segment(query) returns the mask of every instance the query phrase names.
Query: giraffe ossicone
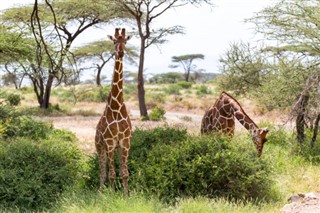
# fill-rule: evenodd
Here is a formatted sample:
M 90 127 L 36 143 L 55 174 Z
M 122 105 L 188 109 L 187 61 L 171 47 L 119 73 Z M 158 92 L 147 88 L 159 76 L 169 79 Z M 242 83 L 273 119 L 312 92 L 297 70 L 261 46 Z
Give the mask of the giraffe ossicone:
M 128 167 L 128 161 L 131 142 L 132 128 L 130 118 L 123 100 L 123 60 L 126 41 L 130 39 L 130 37 L 126 37 L 125 29 L 115 28 L 114 36 L 108 36 L 115 43 L 115 63 L 113 75 L 113 79 L 111 85 L 111 90 L 107 98 L 106 107 L 96 127 L 95 144 L 99 160 L 100 168 L 100 182 L 99 191 L 102 191 L 106 178 L 106 163 L 108 158 L 109 173 L 108 173 L 111 186 L 114 191 L 114 183 L 116 175 L 114 164 L 114 154 L 116 150 L 120 164 L 120 175 L 122 179 L 125 196 L 129 194 L 128 183 L 129 176 Z
M 204 134 L 212 132 L 217 132 L 228 136 L 233 137 L 235 128 L 235 118 L 248 130 L 256 147 L 258 153 L 258 157 L 261 156 L 264 144 L 267 141 L 266 136 L 268 132 L 268 128 L 259 128 L 249 116 L 245 112 L 240 104 L 237 100 L 227 93 L 223 91 L 219 97 L 214 104 L 209 107 L 206 111 L 202 119 L 201 128 L 201 134 Z

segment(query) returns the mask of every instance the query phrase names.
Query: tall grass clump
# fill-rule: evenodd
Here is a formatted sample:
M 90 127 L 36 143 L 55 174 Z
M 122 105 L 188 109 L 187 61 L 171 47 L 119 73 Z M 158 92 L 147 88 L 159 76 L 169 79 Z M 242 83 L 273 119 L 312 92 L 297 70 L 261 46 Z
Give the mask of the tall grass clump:
M 99 193 L 95 190 L 73 190 L 75 191 L 68 192 L 63 195 L 61 201 L 56 204 L 52 211 L 52 212 L 75 213 L 73 212 L 94 213 L 112 212 L 116 213 L 131 212 L 133 213 L 140 212 L 150 213 L 155 212 L 159 213 L 163 212 L 164 213 L 168 212 L 163 204 L 156 198 L 132 192 L 129 197 L 124 197 L 122 191 L 114 192 L 106 190 L 102 193 Z

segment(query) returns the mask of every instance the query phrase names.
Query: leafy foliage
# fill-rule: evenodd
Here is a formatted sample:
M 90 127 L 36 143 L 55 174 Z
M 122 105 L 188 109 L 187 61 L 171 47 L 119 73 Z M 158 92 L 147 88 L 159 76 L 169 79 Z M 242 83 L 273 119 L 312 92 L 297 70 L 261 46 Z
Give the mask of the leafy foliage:
M 150 78 L 149 81 L 151 83 L 161 84 L 166 83 L 176 83 L 184 80 L 183 74 L 175 72 L 169 72 L 167 73 L 157 74 Z
M 187 138 L 187 134 L 186 130 L 179 130 L 172 128 L 166 127 L 168 128 L 160 127 L 150 130 L 146 130 L 136 129 L 133 134 L 132 139 L 131 145 L 129 162 L 130 180 L 130 187 L 132 191 L 136 186 L 131 187 L 131 183 L 134 184 L 134 174 L 139 171 L 140 162 L 144 162 L 146 160 L 148 152 L 155 146 L 158 144 L 175 144 Z M 97 189 L 99 185 L 99 163 L 97 154 L 90 156 L 87 162 L 88 166 L 87 174 L 85 178 L 85 186 L 88 188 L 93 188 Z M 120 186 L 121 184 L 119 177 L 116 181 L 116 186 Z M 115 160 L 116 168 L 120 167 L 117 159 Z M 106 180 L 105 186 L 109 184 Z M 117 158 L 116 154 L 115 157 Z
M 199 96 L 207 95 L 212 93 L 209 88 L 205 85 L 199 85 L 201 86 L 197 87 L 196 94 Z
M 192 63 L 196 60 L 202 60 L 204 59 L 204 55 L 202 54 L 186 54 L 188 55 L 174 56 L 172 57 L 172 61 L 174 64 L 169 67 L 174 68 L 182 67 L 184 71 L 184 73 L 185 81 L 189 82 L 191 72 L 199 72 L 199 69 L 197 69 L 197 66 Z
M 29 116 L 26 115 L 22 112 L 17 111 L 13 108 L 9 106 L 6 106 L 0 105 L 0 125 L 2 130 L 0 133 L 0 137 L 6 138 L 19 137 L 28 137 L 35 140 L 42 138 L 45 138 L 47 134 L 50 130 L 51 128 L 47 123 L 35 120 Z
M 0 205 L 9 207 L 16 206 L 20 209 L 24 209 L 35 210 L 49 207 L 56 201 L 60 194 L 68 188 L 73 186 L 79 180 L 80 176 L 81 163 L 82 155 L 73 142 L 61 131 L 56 132 L 47 139 L 43 138 L 40 142 L 27 138 L 15 138 L 14 140 L 2 141 L 0 145 L 0 180 Z
M 190 89 L 192 87 L 193 83 L 184 81 L 180 81 L 176 83 L 177 85 L 184 89 Z
M 12 106 L 16 106 L 20 104 L 21 100 L 21 99 L 20 95 L 16 94 L 11 94 L 7 96 L 7 99 L 10 105 Z
M 158 106 L 157 106 L 154 108 L 153 109 L 149 115 L 150 120 L 155 121 L 165 120 L 165 116 L 164 116 L 166 112 L 164 109 Z
M 171 202 L 179 197 L 192 196 L 190 197 L 202 196 L 211 197 L 222 196 L 239 199 L 263 197 L 269 189 L 271 183 L 269 175 L 270 173 L 270 168 L 267 163 L 261 159 L 257 159 L 254 150 L 243 150 L 239 151 L 235 145 L 225 138 L 195 137 L 180 142 L 177 144 L 158 144 L 151 149 L 147 154 L 147 158 L 143 162 L 139 162 L 139 172 L 135 172 L 132 178 L 136 187 L 140 190 L 156 194 L 164 201 Z

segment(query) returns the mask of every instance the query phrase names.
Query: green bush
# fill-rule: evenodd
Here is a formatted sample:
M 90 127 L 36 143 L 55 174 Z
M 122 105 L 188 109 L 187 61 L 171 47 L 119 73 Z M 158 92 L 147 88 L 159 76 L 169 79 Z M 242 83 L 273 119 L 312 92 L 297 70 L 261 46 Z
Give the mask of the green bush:
M 255 199 L 264 197 L 267 193 L 271 184 L 269 164 L 262 159 L 258 159 L 254 149 L 248 149 L 245 154 L 242 149 L 240 153 L 236 146 L 227 139 L 217 137 L 214 140 L 210 137 L 193 137 L 182 142 L 178 145 L 158 144 L 148 151 L 147 157 L 144 162 L 140 161 L 140 165 L 136 167 L 138 170 L 133 175 L 132 180 L 137 190 L 143 191 L 156 194 L 163 200 L 167 202 L 172 202 L 181 197 L 192 197 L 203 196 L 210 197 L 223 196 L 236 199 L 251 198 Z
M 187 139 L 188 135 L 186 129 L 177 129 L 169 127 L 159 127 L 149 130 L 136 129 L 133 133 L 131 145 L 130 156 L 129 164 L 137 162 L 138 163 L 142 163 L 146 161 L 147 155 L 154 146 L 159 145 L 173 145 L 178 144 L 183 141 Z M 132 165 L 130 170 L 134 169 Z
M 11 106 L 16 106 L 20 104 L 21 100 L 21 99 L 20 95 L 16 94 L 10 94 L 7 96 L 7 100 Z
M 166 101 L 166 94 L 162 93 L 164 92 L 157 92 L 159 93 L 152 92 L 154 93 L 149 94 L 151 93 L 147 94 L 147 97 L 148 103 L 153 104 L 165 103 Z
M 138 93 L 138 89 L 136 85 L 137 84 L 131 84 L 133 83 L 127 84 L 129 83 L 125 84 L 124 85 L 124 90 L 125 100 L 129 99 L 131 97 L 136 97 Z
M 146 130 L 136 129 L 133 134 L 131 142 L 131 146 L 128 167 L 129 165 L 130 181 L 130 190 L 132 190 L 136 187 L 135 184 L 135 180 L 133 180 L 134 173 L 138 171 L 141 164 L 146 160 L 148 152 L 152 149 L 152 147 L 158 144 L 176 144 L 186 139 L 187 135 L 186 130 L 179 130 L 172 128 L 167 128 L 160 127 L 150 130 Z M 92 189 L 98 189 L 99 185 L 99 175 L 100 177 L 99 168 L 99 163 L 98 159 L 97 154 L 93 154 L 95 155 L 91 155 L 87 161 L 88 170 L 85 176 L 85 187 Z M 121 187 L 121 181 L 118 172 L 117 177 L 115 184 L 119 190 Z M 117 155 L 115 155 L 115 167 L 119 170 L 119 163 L 117 159 Z M 104 185 L 108 186 L 109 184 L 108 178 Z
M 99 87 L 97 95 L 95 95 L 96 99 L 94 100 L 91 101 L 103 102 L 106 102 L 108 94 L 109 94 L 110 90 L 110 86 L 103 86 Z
M 199 96 L 210 94 L 212 93 L 207 86 L 203 85 L 200 85 L 200 86 L 196 88 L 196 94 Z
M 33 211 L 46 208 L 52 205 L 58 199 L 60 194 L 68 188 L 73 186 L 80 177 L 81 162 L 82 154 L 71 141 L 64 141 L 59 137 L 53 137 L 50 139 L 41 141 L 41 142 L 26 138 L 20 138 L 0 143 L 0 206 L 11 208 L 18 208 L 23 211 L 28 210 Z
M 165 120 L 165 116 L 164 116 L 166 112 L 163 108 L 157 106 L 154 108 L 153 109 L 149 115 L 150 120 L 155 121 Z
M 45 138 L 47 134 L 51 129 L 51 126 L 44 122 L 35 120 L 32 118 L 28 116 L 24 115 L 24 113 L 20 112 L 9 106 L 1 106 L 0 104 L 0 125 L 1 129 L 0 136 L 4 138 L 19 137 L 28 137 L 36 140 Z
M 175 84 L 170 84 L 166 89 L 165 87 L 165 92 L 170 95 L 181 95 L 180 90 L 182 89 L 179 85 Z
M 192 82 L 180 81 L 181 82 L 177 82 L 176 85 L 177 85 L 184 89 L 190 89 L 192 86 Z

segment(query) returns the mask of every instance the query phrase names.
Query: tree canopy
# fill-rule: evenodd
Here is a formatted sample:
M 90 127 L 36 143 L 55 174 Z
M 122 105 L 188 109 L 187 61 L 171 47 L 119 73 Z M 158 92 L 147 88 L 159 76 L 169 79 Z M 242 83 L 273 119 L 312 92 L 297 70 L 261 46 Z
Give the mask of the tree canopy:
M 200 71 L 195 64 L 192 63 L 197 60 L 202 60 L 206 57 L 202 54 L 186 54 L 188 55 L 174 56 L 172 57 L 172 61 L 174 64 L 169 67 L 173 68 L 182 67 L 184 71 L 185 81 L 189 82 L 190 73 L 192 72 L 196 72 Z
M 101 74 L 102 70 L 107 63 L 113 58 L 114 54 L 114 44 L 112 41 L 106 40 L 102 40 L 104 41 L 97 41 L 91 42 L 83 46 L 76 48 L 73 52 L 74 57 L 76 61 L 80 64 L 90 64 L 89 67 L 83 67 L 79 69 L 90 69 L 94 68 L 97 71 L 96 76 L 96 83 L 97 85 L 101 85 Z M 126 45 L 126 57 L 123 59 L 127 62 L 131 64 L 136 64 L 135 59 L 139 56 L 136 52 L 135 48 L 130 45 Z M 90 61 L 90 63 L 87 62 Z
M 33 50 L 29 60 L 21 60 L 21 57 L 16 58 L 16 64 L 23 65 L 24 69 L 31 80 L 41 108 L 48 108 L 51 88 L 55 80 L 58 84 L 70 76 L 74 75 L 74 62 L 70 53 L 71 47 L 76 38 L 86 30 L 99 24 L 101 25 L 112 22 L 120 18 L 124 18 L 128 17 L 128 13 L 122 9 L 120 4 L 116 4 L 114 1 L 96 0 L 89 2 L 85 0 L 58 0 L 50 2 L 46 0 L 44 3 L 40 3 L 36 0 L 34 4 L 20 7 L 12 8 L 3 11 L 1 18 L 1 25 L 10 28 L 10 32 L 16 33 L 25 38 L 33 39 L 34 43 Z
M 233 45 L 227 53 L 220 60 L 222 71 L 225 77 L 221 81 L 225 88 L 234 89 L 238 89 L 242 92 L 248 92 L 256 97 L 265 106 L 269 109 L 280 108 L 290 108 L 292 117 L 296 119 L 297 139 L 301 144 L 304 139 L 304 127 L 308 122 L 308 126 L 318 126 L 314 122 L 319 115 L 320 107 L 320 66 L 319 59 L 320 53 L 320 30 L 319 26 L 320 8 L 320 0 L 278 0 L 275 5 L 265 8 L 254 16 L 246 21 L 255 24 L 255 31 L 264 36 L 264 45 L 258 48 L 247 48 L 241 44 Z
M 163 1 L 141 0 L 117 0 L 115 1 L 122 5 L 135 21 L 138 29 L 138 36 L 140 40 L 140 47 L 138 67 L 138 94 L 140 114 L 143 117 L 147 120 L 148 116 L 147 108 L 145 102 L 144 78 L 143 76 L 145 56 L 145 50 L 152 45 L 162 44 L 166 41 L 166 37 L 173 34 L 183 33 L 183 27 L 177 25 L 165 28 L 154 29 L 153 24 L 157 18 L 164 15 L 168 10 L 181 7 L 190 4 L 197 5 L 206 4 L 211 5 L 213 1 L 209 0 L 169 0 Z

